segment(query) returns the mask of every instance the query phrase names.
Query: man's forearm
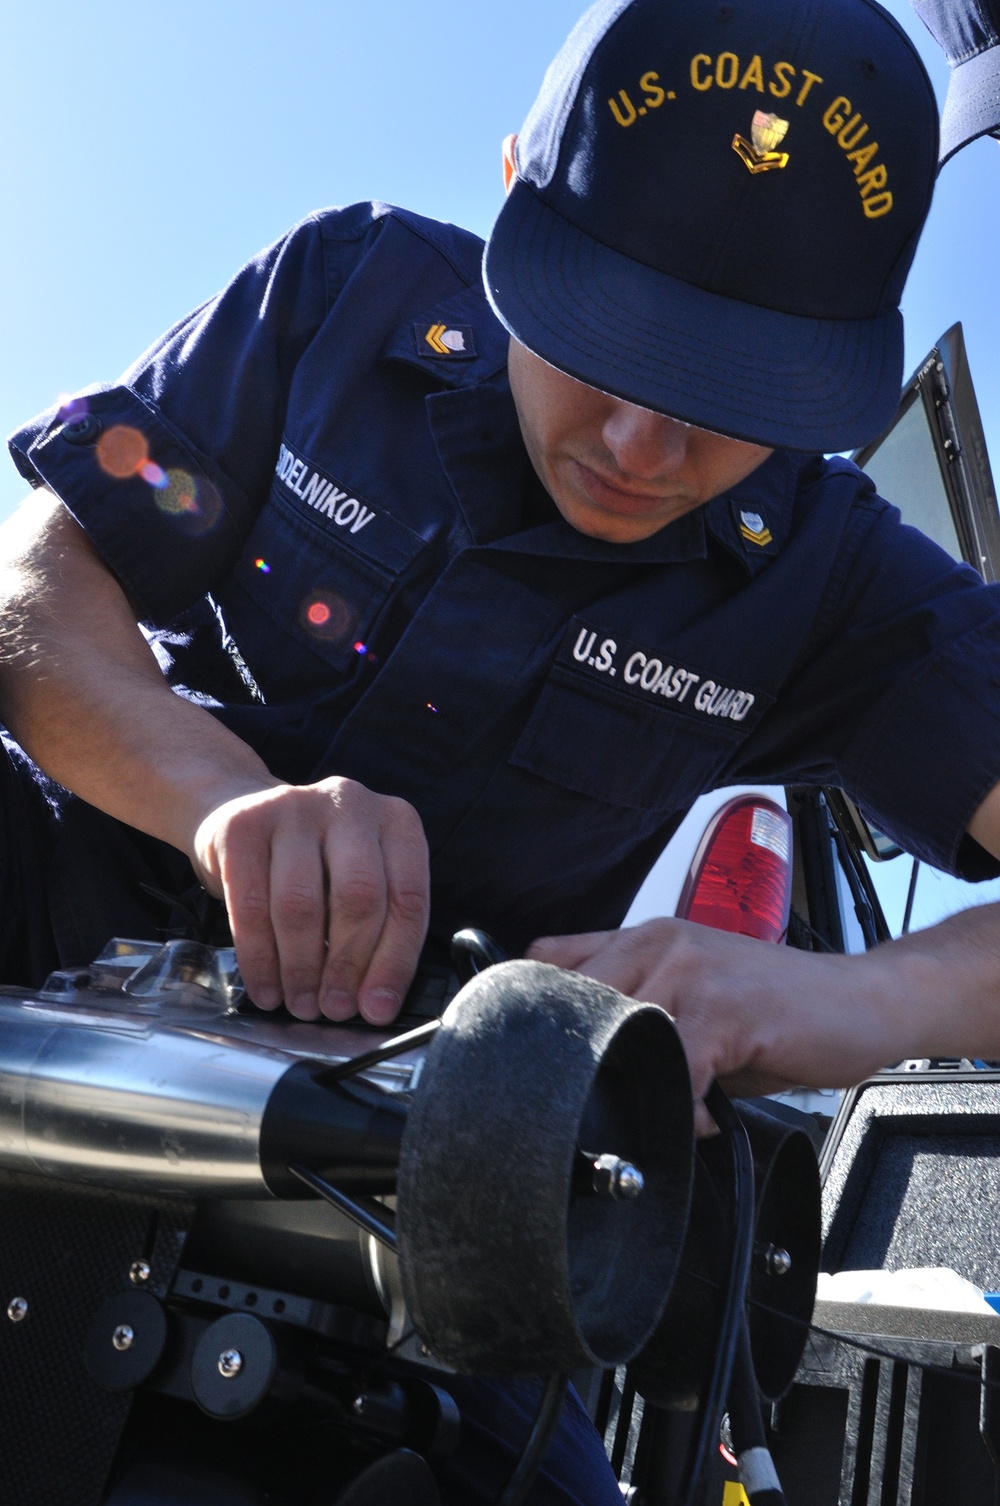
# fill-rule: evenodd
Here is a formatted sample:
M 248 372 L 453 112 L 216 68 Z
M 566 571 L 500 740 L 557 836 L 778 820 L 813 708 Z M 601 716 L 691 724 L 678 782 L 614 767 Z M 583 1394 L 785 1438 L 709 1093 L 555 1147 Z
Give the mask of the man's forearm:
M 51 776 L 99 808 L 190 853 L 197 826 L 209 811 L 236 796 L 278 785 L 257 755 L 205 710 L 174 694 L 164 679 L 124 593 L 63 506 L 41 494 L 0 530 L 0 624 L 0 718 L 27 752 Z
M 770 1092 L 798 1086 L 845 1087 L 902 1058 L 948 1056 L 1000 1058 L 1000 905 L 990 905 L 958 914 L 937 926 L 859 956 L 818 955 L 780 947 L 668 918 L 621 931 L 539 940 L 529 950 L 529 956 L 583 972 L 635 998 L 660 1004 L 675 1018 L 689 1056 L 696 1091 L 700 1097 L 715 1076 L 739 1093 Z
M 962 911 L 935 925 L 875 950 L 859 961 L 874 984 L 874 996 L 885 1001 L 884 1008 L 894 1016 L 899 1046 L 896 1057 L 960 1057 L 1000 1059 L 1000 904 L 990 904 Z

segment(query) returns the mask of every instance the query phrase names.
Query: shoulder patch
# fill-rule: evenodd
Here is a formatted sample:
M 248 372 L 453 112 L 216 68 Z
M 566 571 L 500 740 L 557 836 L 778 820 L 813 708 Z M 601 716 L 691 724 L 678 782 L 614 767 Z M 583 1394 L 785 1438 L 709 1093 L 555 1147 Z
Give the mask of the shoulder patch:
M 475 359 L 477 353 L 473 328 L 464 324 L 433 323 L 429 325 L 417 324 L 413 326 L 417 352 L 423 357 L 436 360 L 463 360 Z

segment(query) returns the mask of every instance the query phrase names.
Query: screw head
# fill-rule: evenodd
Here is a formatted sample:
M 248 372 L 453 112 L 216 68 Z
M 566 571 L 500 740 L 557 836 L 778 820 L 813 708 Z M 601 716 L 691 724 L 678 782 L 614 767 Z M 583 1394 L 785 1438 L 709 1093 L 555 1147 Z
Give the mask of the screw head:
M 218 1364 L 219 1373 L 226 1379 L 233 1379 L 241 1373 L 244 1365 L 244 1358 L 240 1351 L 233 1349 L 226 1349 L 219 1355 Z
M 644 1179 L 640 1170 L 631 1163 L 613 1154 L 602 1154 L 593 1163 L 592 1186 L 597 1195 L 632 1201 L 644 1191 Z
M 781 1277 L 788 1274 L 792 1268 L 792 1259 L 788 1251 L 782 1248 L 771 1245 L 767 1250 L 765 1256 L 765 1263 L 768 1274 Z
M 149 1262 L 143 1259 L 137 1259 L 130 1264 L 129 1271 L 129 1279 L 133 1285 L 140 1286 L 146 1283 L 150 1279 L 151 1269 Z
M 115 1349 L 120 1352 L 127 1352 L 133 1345 L 135 1338 L 134 1329 L 129 1324 L 119 1324 L 112 1333 L 112 1343 Z
M 7 1309 L 7 1316 L 10 1321 L 16 1323 L 21 1321 L 28 1315 L 28 1303 L 26 1299 L 17 1295 L 9 1303 Z

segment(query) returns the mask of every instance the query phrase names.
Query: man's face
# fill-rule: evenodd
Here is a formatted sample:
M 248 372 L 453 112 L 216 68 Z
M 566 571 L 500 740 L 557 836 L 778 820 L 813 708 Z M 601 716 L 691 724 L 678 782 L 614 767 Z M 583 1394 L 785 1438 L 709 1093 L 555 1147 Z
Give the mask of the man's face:
M 565 520 L 581 533 L 613 543 L 633 543 L 651 536 L 670 522 L 737 485 L 773 453 L 769 448 L 713 434 L 604 394 L 555 369 L 512 339 L 509 360 L 510 380 L 524 441 L 534 468 Z

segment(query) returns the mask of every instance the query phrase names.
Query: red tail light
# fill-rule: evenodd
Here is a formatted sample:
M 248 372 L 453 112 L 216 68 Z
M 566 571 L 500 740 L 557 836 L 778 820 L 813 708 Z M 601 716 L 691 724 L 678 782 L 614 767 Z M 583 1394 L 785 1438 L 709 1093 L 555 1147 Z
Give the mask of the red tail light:
M 740 796 L 723 806 L 706 828 L 685 883 L 676 915 L 711 927 L 774 942 L 783 941 L 788 926 L 792 876 L 792 824 L 787 812 L 774 802 L 760 796 Z

